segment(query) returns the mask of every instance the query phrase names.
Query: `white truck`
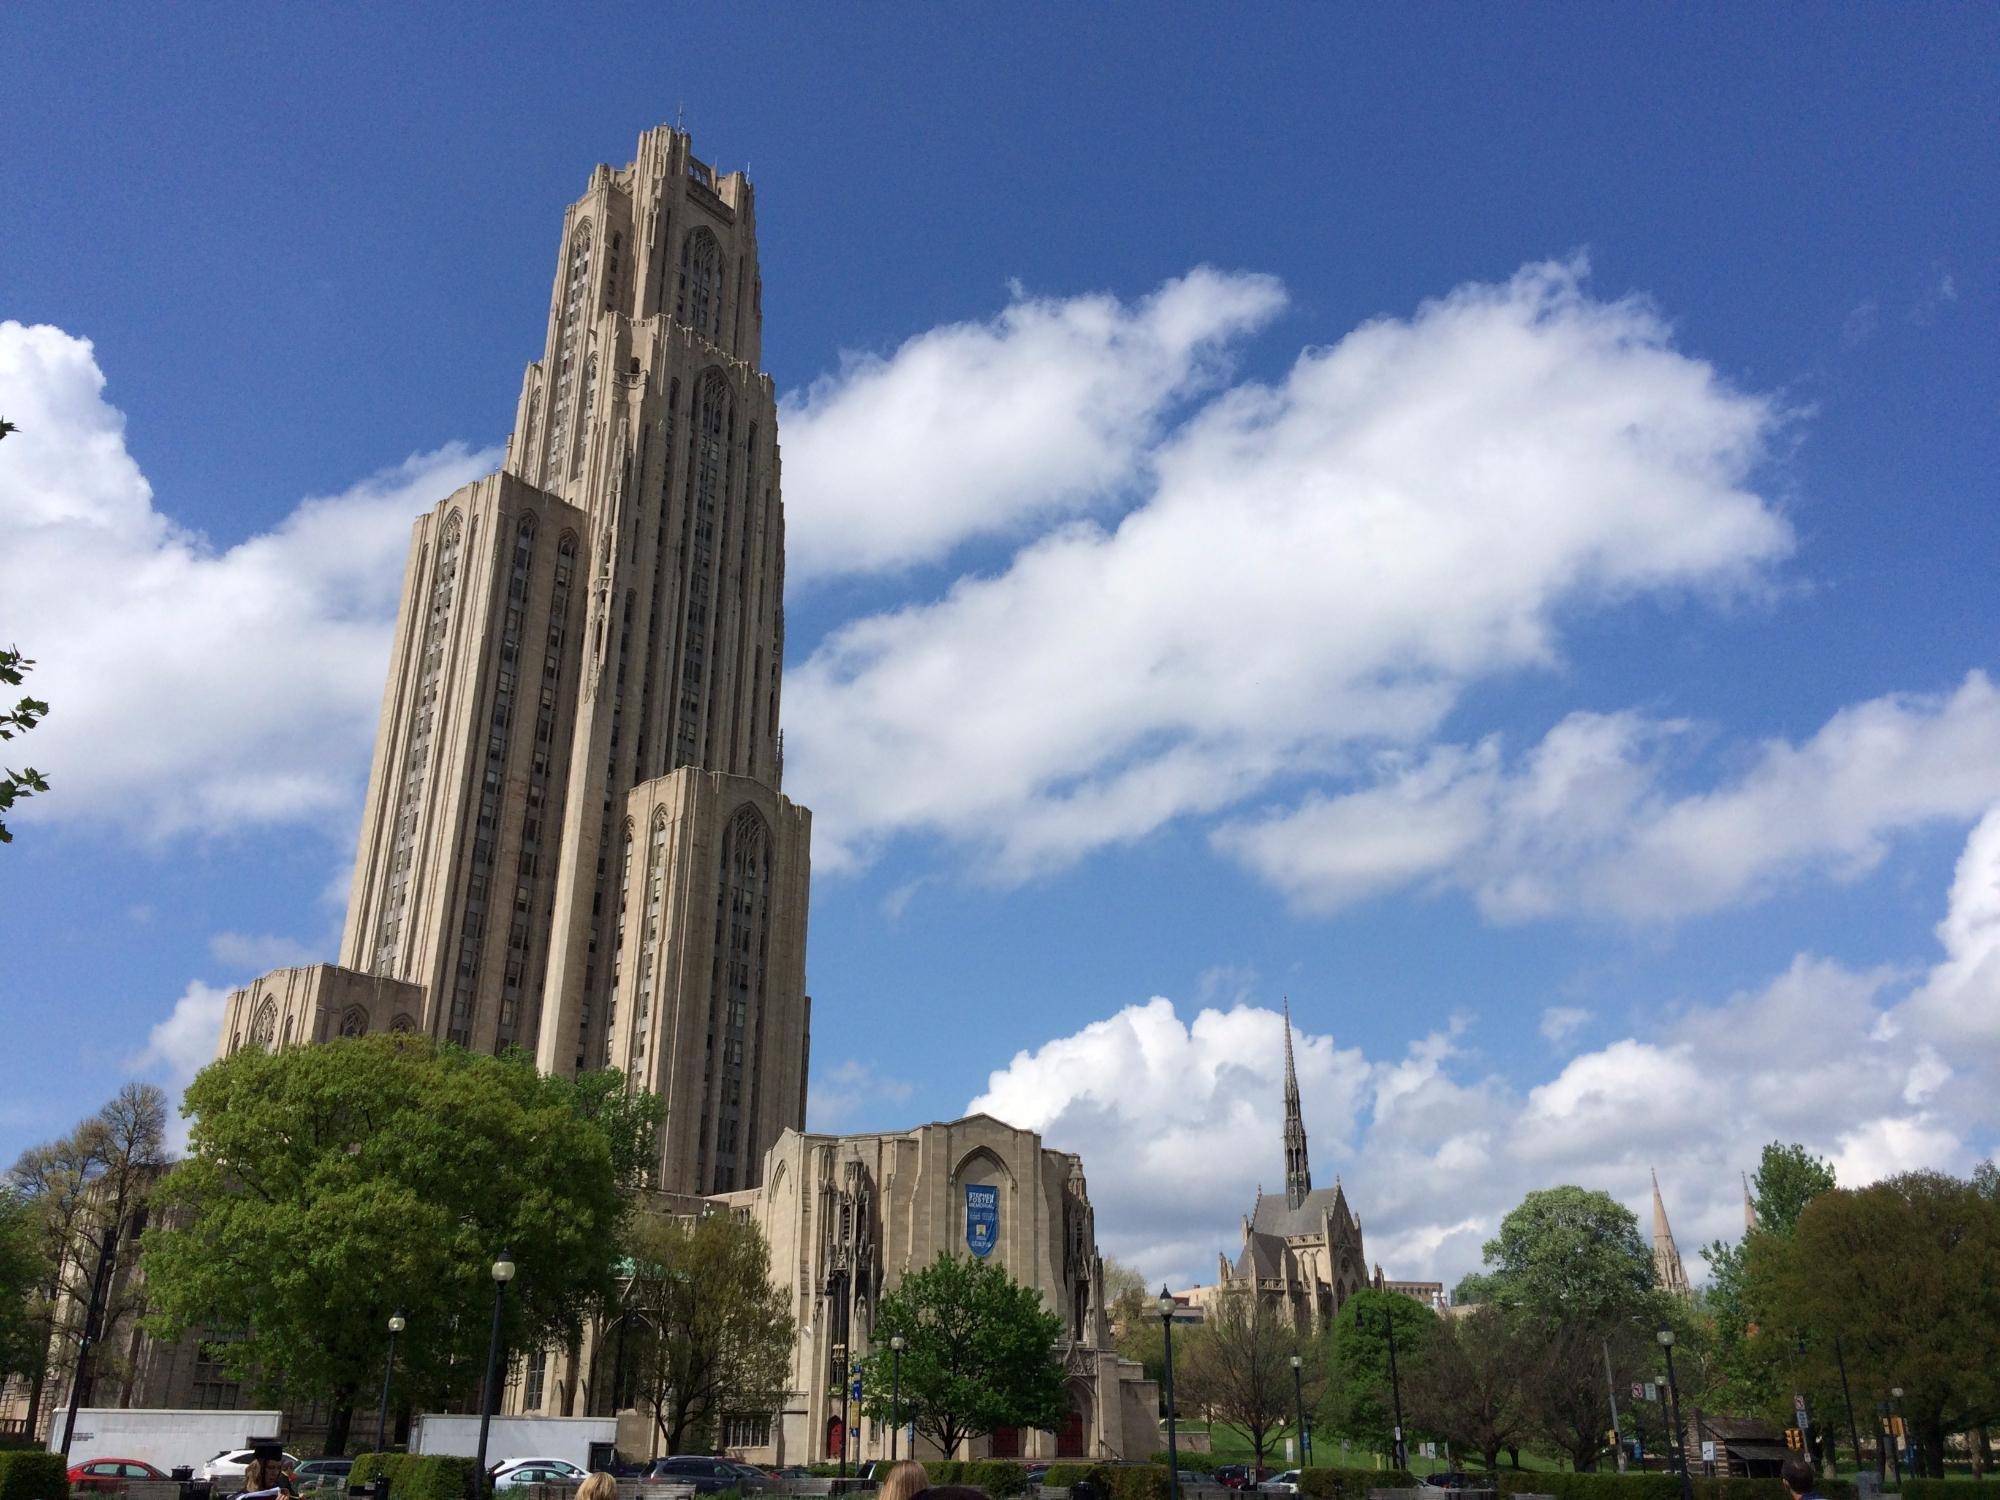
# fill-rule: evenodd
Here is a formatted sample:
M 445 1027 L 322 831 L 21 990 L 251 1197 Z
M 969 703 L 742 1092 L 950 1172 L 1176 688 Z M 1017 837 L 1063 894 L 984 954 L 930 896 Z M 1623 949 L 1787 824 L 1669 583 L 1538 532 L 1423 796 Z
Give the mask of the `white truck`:
M 491 1419 L 486 1450 L 488 1466 L 515 1458 L 540 1457 L 566 1460 L 586 1470 L 607 1467 L 615 1447 L 618 1426 L 615 1418 L 495 1417 Z M 409 1446 L 411 1453 L 476 1456 L 480 1421 L 477 1415 L 419 1414 L 413 1421 Z
M 276 1410 L 134 1409 L 79 1408 L 68 1456 L 72 1466 L 103 1457 L 144 1461 L 165 1472 L 182 1465 L 197 1469 L 217 1452 L 244 1447 L 248 1438 L 282 1436 L 282 1414 Z M 65 1415 L 59 1411 L 51 1427 L 49 1446 L 52 1452 L 60 1447 Z

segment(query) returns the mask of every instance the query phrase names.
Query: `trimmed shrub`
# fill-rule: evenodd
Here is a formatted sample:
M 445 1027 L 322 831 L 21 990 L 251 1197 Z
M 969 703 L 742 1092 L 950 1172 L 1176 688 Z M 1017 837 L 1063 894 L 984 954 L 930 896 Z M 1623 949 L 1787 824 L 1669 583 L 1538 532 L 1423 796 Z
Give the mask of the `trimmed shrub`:
M 996 1500 L 1007 1500 L 1025 1493 L 1028 1488 L 1024 1462 L 1001 1458 L 975 1460 L 924 1460 L 925 1469 L 934 1485 L 964 1485 L 978 1487 Z
M 1160 1465 L 1116 1465 L 1103 1467 L 1096 1473 L 1111 1500 L 1167 1500 L 1171 1492 L 1169 1471 Z
M 1525 1472 L 1506 1469 L 1489 1476 L 1476 1469 L 1471 1471 L 1482 1481 L 1490 1480 L 1502 1495 L 1547 1494 L 1558 1500 L 1679 1500 L 1679 1475 L 1663 1471 L 1620 1474 L 1614 1471 L 1588 1472 Z M 1691 1478 L 1695 1500 L 1789 1500 L 1789 1494 L 1781 1480 L 1699 1476 Z M 1817 1486 L 1824 1500 L 1856 1500 L 1856 1489 L 1850 1480 L 1825 1480 Z M 1930 1500 L 1972 1500 L 1960 1495 L 1963 1485 L 1955 1485 L 1950 1496 L 1933 1496 Z M 2000 1500 L 1999 1494 L 1985 1500 Z
M 68 1500 L 70 1489 L 67 1476 L 67 1461 L 61 1454 L 35 1450 L 11 1450 L 0 1453 L 0 1500 Z
M 1064 1489 L 1091 1476 L 1095 1466 L 1086 1462 L 1069 1461 L 1052 1463 L 1044 1474 L 1041 1483 L 1044 1488 L 1059 1488 Z
M 1195 1453 L 1180 1450 L 1177 1454 L 1179 1470 L 1204 1475 L 1212 1474 L 1224 1461 L 1211 1452 Z M 1169 1462 L 1169 1455 L 1166 1450 L 1159 1450 L 1151 1455 L 1151 1462 L 1165 1467 Z
M 1901 1491 L 1904 1500 L 2000 1500 L 2000 1480 L 1982 1478 L 1976 1481 L 1966 1478 L 1943 1480 L 1929 1478 L 1905 1477 Z M 1828 1495 L 1828 1500 L 1836 1500 L 1832 1492 L 1824 1483 L 1821 1490 Z M 1850 1483 L 1846 1486 L 1851 1495 L 1853 1487 Z
M 1417 1479 L 1406 1471 L 1332 1467 L 1312 1467 L 1301 1470 L 1299 1482 L 1301 1493 L 1322 1500 L 1366 1500 L 1372 1489 L 1412 1489 L 1417 1487 Z
M 365 1484 L 381 1474 L 389 1479 L 391 1500 L 470 1500 L 474 1490 L 475 1460 L 464 1456 L 396 1453 L 370 1454 L 356 1457 L 349 1479 L 351 1486 Z

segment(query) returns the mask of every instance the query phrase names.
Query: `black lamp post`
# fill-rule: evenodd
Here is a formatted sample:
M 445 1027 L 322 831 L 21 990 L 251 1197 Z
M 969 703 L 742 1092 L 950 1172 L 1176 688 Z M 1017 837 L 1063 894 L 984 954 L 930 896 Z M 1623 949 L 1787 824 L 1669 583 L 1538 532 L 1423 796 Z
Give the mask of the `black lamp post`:
M 388 1319 L 389 1339 L 378 1419 L 377 1441 L 375 1446 L 378 1453 L 387 1451 L 386 1433 L 397 1336 L 406 1327 L 406 1321 L 401 1312 L 397 1312 Z
M 1301 1469 L 1310 1465 L 1310 1442 L 1305 1423 L 1302 1390 L 1302 1358 L 1294 1352 L 1289 1360 L 1294 1379 L 1295 1397 L 1295 1420 L 1299 1438 L 1299 1452 Z
M 500 1350 L 505 1290 L 517 1270 L 510 1251 L 504 1249 L 491 1267 L 491 1274 L 496 1287 L 489 1344 L 486 1377 L 481 1400 L 481 1415 L 474 1480 L 475 1495 L 490 1495 L 492 1489 L 485 1469 L 490 1421 L 497 1403 Z
M 1893 1473 L 1897 1490 L 1901 1490 L 1903 1434 L 1898 1429 L 1901 1424 L 1900 1404 L 1903 1393 L 1902 1387 L 1893 1387 L 1890 1392 L 1890 1419 L 1888 1424 L 1889 1444 Z
M 1674 1461 L 1680 1476 L 1681 1500 L 1693 1500 L 1693 1492 L 1679 1405 L 1676 1379 L 1673 1361 L 1674 1331 L 1669 1327 L 1661 1327 L 1655 1335 L 1665 1354 L 1668 1383 L 1670 1436 L 1669 1457 Z
M 1181 1500 L 1178 1473 L 1176 1411 L 1173 1389 L 1173 1358 L 1171 1330 L 1177 1303 L 1164 1285 L 1156 1304 L 1163 1323 L 1165 1388 L 1164 1392 L 1167 1415 L 1167 1430 L 1169 1465 L 1169 1500 Z
M 1404 1436 L 1397 1354 L 1394 1330 L 1394 1319 L 1389 1307 L 1381 1308 L 1383 1329 L 1386 1335 L 1394 1406 L 1393 1461 L 1397 1471 L 1407 1470 L 1408 1466 Z M 1369 1327 L 1365 1307 L 1357 1301 L 1355 1307 L 1355 1324 L 1358 1329 Z
M 1850 1426 L 1850 1436 L 1854 1452 L 1857 1471 L 1863 1466 L 1864 1461 L 1844 1358 L 1844 1351 L 1840 1337 L 1836 1332 L 1832 1340 L 1842 1384 L 1843 1397 Z M 1829 1456 L 1832 1461 L 1832 1445 L 1829 1441 Z
M 900 1412 L 900 1362 L 906 1343 L 904 1335 L 896 1334 L 890 1340 L 892 1356 L 892 1406 L 891 1459 L 893 1463 L 899 1456 L 898 1447 L 902 1423 Z

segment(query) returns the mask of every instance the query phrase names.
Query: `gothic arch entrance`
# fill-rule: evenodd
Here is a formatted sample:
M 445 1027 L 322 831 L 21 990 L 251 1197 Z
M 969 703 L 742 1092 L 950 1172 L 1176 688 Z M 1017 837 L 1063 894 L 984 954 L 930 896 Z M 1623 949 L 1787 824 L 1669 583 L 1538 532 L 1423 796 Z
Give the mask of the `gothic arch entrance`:
M 1063 1424 L 1056 1432 L 1056 1456 L 1060 1459 L 1081 1459 L 1089 1456 L 1088 1407 L 1089 1398 L 1085 1391 L 1073 1385 L 1069 1388 L 1069 1405 Z

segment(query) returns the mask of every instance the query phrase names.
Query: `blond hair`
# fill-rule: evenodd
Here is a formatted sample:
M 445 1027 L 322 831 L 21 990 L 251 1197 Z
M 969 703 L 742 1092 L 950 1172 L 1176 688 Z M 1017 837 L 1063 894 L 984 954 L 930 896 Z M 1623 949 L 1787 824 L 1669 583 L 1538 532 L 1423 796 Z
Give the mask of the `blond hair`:
M 913 1500 L 914 1496 L 930 1487 L 930 1480 L 926 1469 L 920 1463 L 905 1460 L 894 1464 L 878 1488 L 877 1500 Z
M 604 1471 L 595 1471 L 584 1480 L 577 1490 L 576 1500 L 617 1500 L 617 1482 L 613 1475 Z

